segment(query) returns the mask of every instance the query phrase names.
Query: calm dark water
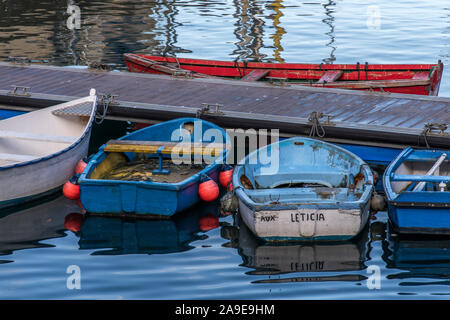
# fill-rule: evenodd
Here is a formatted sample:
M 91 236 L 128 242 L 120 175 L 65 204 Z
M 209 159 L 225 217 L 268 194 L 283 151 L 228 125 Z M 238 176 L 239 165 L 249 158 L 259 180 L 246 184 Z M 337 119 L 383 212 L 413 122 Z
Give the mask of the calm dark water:
M 450 239 L 400 238 L 389 231 L 387 212 L 378 212 L 371 217 L 370 224 L 358 238 L 351 242 L 332 244 L 302 244 L 283 246 L 265 245 L 254 238 L 240 222 L 238 216 L 220 216 L 215 205 L 198 206 L 168 221 L 116 219 L 86 215 L 80 220 L 81 209 L 76 203 L 57 195 L 30 206 L 0 212 L 0 299 L 324 299 L 448 299 L 450 292 Z M 124 1 L 45 1 L 5 0 L 0 3 L 0 60 L 8 60 L 10 56 L 23 56 L 36 62 L 67 66 L 85 66 L 95 63 L 104 63 L 119 71 L 126 70 L 121 57 L 126 52 L 160 54 L 166 49 L 179 56 L 231 60 L 237 58 L 263 61 L 349 63 L 355 62 L 384 63 L 432 63 L 440 59 L 445 65 L 450 63 L 450 5 L 443 1 L 378 1 L 373 6 L 357 0 L 327 1 Z M 92 141 L 91 151 L 108 138 L 124 134 L 128 124 L 106 123 L 104 128 L 96 128 L 96 141 Z M 81 29 L 67 29 L 67 4 L 77 4 L 81 10 Z M 66 272 L 71 265 L 80 270 L 80 289 L 71 289 L 66 285 L 72 274 Z M 445 68 L 440 91 L 440 96 L 450 96 L 450 75 Z M 380 288 L 369 289 L 373 269 L 380 269 Z

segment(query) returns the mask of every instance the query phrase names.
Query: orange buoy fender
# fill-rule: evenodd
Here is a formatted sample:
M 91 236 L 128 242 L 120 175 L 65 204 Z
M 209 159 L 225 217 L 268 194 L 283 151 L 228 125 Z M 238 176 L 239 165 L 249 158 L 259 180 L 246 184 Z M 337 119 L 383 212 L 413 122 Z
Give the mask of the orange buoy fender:
M 198 190 L 199 195 L 202 200 L 208 202 L 213 201 L 217 199 L 219 195 L 219 188 L 216 182 L 209 177 L 207 176 L 206 176 L 201 178 Z
M 81 230 L 81 228 L 84 216 L 80 213 L 70 213 L 65 217 L 64 224 L 64 228 L 71 231 L 76 232 L 82 231 Z
M 80 199 L 80 188 L 78 184 L 78 177 L 81 175 L 79 174 L 80 173 L 76 174 L 72 177 L 64 184 L 63 189 L 63 193 L 65 197 L 72 200 L 76 200 Z
M 233 172 L 233 168 L 229 165 L 224 165 L 222 170 L 219 174 L 219 182 L 223 187 L 227 187 L 232 180 Z
M 87 165 L 88 160 L 86 159 L 88 158 L 82 158 L 84 159 L 80 159 L 77 164 L 75 168 L 75 174 L 79 173 L 81 174 L 83 172 Z
M 219 227 L 219 218 L 216 216 L 210 213 L 209 213 L 204 216 L 200 218 L 199 222 L 199 226 L 201 231 L 208 231 Z

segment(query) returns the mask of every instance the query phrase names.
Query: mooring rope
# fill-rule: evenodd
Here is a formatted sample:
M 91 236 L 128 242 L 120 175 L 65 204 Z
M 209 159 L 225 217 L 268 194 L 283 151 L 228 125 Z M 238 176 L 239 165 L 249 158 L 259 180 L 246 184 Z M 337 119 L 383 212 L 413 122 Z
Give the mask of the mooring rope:
M 310 114 L 309 119 L 308 119 L 311 124 L 311 128 L 309 136 L 313 137 L 316 136 L 323 138 L 325 135 L 325 130 L 319 120 L 323 115 L 322 113 L 319 113 L 315 111 Z
M 95 117 L 95 123 L 97 124 L 101 124 L 104 120 L 106 117 L 107 112 L 110 104 L 112 100 L 112 95 L 108 93 L 104 94 L 103 93 L 102 99 L 103 109 L 102 113 L 99 113 L 98 109 L 97 109 Z

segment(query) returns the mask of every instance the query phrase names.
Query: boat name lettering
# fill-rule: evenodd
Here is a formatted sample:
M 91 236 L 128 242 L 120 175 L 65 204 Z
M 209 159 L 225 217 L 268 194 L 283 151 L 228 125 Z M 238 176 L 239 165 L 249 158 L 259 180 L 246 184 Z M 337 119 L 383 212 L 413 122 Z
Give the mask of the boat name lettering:
M 291 213 L 291 222 L 295 222 L 314 221 L 325 221 L 325 217 L 323 213 Z
M 295 262 L 291 263 L 291 271 L 306 271 L 323 270 L 324 266 L 324 261 L 314 261 L 307 263 L 303 263 Z
M 260 219 L 261 222 L 265 222 L 276 221 L 276 215 L 271 215 L 269 216 L 261 216 Z

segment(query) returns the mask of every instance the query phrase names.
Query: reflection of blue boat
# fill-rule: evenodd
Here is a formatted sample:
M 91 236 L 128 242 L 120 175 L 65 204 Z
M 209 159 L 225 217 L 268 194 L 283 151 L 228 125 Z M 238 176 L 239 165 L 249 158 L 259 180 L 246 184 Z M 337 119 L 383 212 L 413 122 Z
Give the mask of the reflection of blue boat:
M 449 151 L 435 150 L 415 150 L 407 147 L 388 167 L 383 177 L 383 183 L 388 202 L 390 220 L 397 231 L 403 233 L 419 233 L 450 234 L 450 190 L 448 184 L 450 180 L 450 166 L 447 155 L 450 155 Z
M 255 235 L 267 241 L 328 240 L 344 240 L 356 236 L 367 223 L 371 196 L 373 189 L 373 177 L 369 166 L 355 155 L 337 146 L 318 140 L 298 137 L 284 140 L 262 148 L 250 154 L 235 168 L 233 176 L 233 185 L 239 201 L 239 211 L 245 222 Z
M 202 203 L 194 206 L 181 214 L 173 216 L 171 219 L 157 220 L 153 219 L 124 219 L 116 217 L 108 217 L 92 215 L 88 214 L 82 224 L 79 243 L 80 249 L 92 249 L 97 250 L 92 254 L 99 255 L 146 254 L 157 254 L 179 252 L 189 250 L 195 248 L 189 244 L 193 241 L 202 239 L 206 235 L 198 234 L 201 231 L 206 231 L 204 227 L 206 225 L 212 226 L 209 220 L 215 220 L 218 227 L 218 209 L 216 204 L 208 204 Z
M 227 142 L 225 130 L 209 122 L 194 118 L 182 118 L 151 126 L 134 132 L 125 136 L 114 142 L 112 150 L 110 144 L 102 146 L 97 154 L 91 159 L 79 180 L 82 204 L 88 212 L 101 213 L 125 213 L 148 214 L 163 216 L 170 216 L 192 206 L 200 200 L 198 191 L 201 177 L 208 176 L 217 182 L 220 167 L 226 156 L 226 151 L 222 145 Z M 192 145 L 184 155 L 188 154 L 190 163 L 198 164 L 198 155 L 194 143 L 201 143 L 201 146 L 207 146 L 211 143 L 216 143 L 221 146 L 220 151 L 215 154 L 203 167 L 192 174 L 184 176 L 177 182 L 162 182 L 155 177 L 164 177 L 168 171 L 164 167 L 164 162 L 172 164 L 174 154 L 178 154 L 175 149 L 181 141 L 183 146 Z M 150 178 L 146 181 L 119 180 L 112 178 L 105 179 L 100 172 L 106 168 L 112 168 L 118 158 L 122 157 L 124 164 L 143 158 L 147 160 L 153 159 L 158 163 L 155 170 L 149 174 Z M 206 154 L 202 153 L 200 158 Z

